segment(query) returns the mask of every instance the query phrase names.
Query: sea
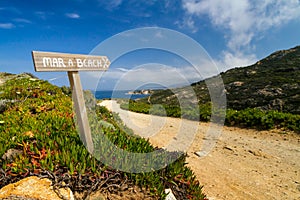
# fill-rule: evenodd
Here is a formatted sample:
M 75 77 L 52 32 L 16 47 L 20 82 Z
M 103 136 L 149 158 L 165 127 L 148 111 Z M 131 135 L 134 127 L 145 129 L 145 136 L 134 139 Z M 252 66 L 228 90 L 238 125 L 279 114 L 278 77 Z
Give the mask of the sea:
M 149 96 L 149 93 L 148 95 L 144 94 L 129 94 L 130 90 L 118 90 L 116 91 L 98 91 L 94 92 L 96 99 L 100 99 L 98 100 L 105 99 L 117 98 L 122 99 L 133 99 L 133 100 Z

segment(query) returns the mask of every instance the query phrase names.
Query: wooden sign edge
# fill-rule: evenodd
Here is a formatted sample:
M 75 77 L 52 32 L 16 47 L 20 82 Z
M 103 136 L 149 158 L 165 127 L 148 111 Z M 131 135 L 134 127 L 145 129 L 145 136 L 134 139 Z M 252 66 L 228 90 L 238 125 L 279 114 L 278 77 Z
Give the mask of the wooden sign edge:
M 92 55 L 86 54 L 75 54 L 56 52 L 38 51 L 31 51 L 31 54 L 34 65 L 34 68 L 36 72 L 59 72 L 78 71 L 107 71 L 111 63 L 107 56 Z M 98 68 L 84 67 L 78 68 L 80 67 L 72 68 L 56 68 L 48 67 L 40 68 L 42 67 L 37 67 L 36 58 L 35 60 L 36 54 L 35 56 L 36 52 L 38 55 L 39 53 L 44 54 L 51 54 L 56 55 L 69 56 L 71 55 L 75 57 L 78 56 L 78 57 L 97 58 L 102 57 L 106 59 L 109 63 L 107 68 Z

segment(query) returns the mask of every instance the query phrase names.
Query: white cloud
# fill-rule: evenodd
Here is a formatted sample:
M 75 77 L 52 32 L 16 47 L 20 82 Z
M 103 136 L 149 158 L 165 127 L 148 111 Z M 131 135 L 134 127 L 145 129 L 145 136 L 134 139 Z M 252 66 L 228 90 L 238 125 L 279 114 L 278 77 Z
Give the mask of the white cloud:
M 34 14 L 43 20 L 46 20 L 49 16 L 53 16 L 55 14 L 52 12 L 45 12 L 41 11 L 37 11 L 35 12 L 34 13 Z
M 33 23 L 29 20 L 22 18 L 17 18 L 12 21 L 14 21 L 20 23 L 25 23 L 29 24 Z
M 99 5 L 104 5 L 106 9 L 111 10 L 113 10 L 119 7 L 123 2 L 123 0 L 113 0 L 107 1 L 99 0 L 97 1 L 101 4 Z
M 192 0 L 183 0 L 183 7 L 189 14 L 198 16 L 207 15 L 210 19 L 213 25 L 229 30 L 230 34 L 228 44 L 229 48 L 235 51 L 239 50 L 242 47 L 249 45 L 256 34 L 263 31 L 286 23 L 294 19 L 299 19 L 300 15 L 300 2 L 297 0 L 229 0 L 204 0 L 200 1 Z
M 35 14 L 36 15 L 40 18 L 42 19 L 46 19 L 46 13 L 41 11 L 36 11 Z
M 296 0 L 200 0 L 182 0 L 182 5 L 185 10 L 187 15 L 197 17 L 199 19 L 204 16 L 208 16 L 212 24 L 219 29 L 223 30 L 227 42 L 228 52 L 224 53 L 224 62 L 226 63 L 229 58 L 233 59 L 232 63 L 241 63 L 244 57 L 250 56 L 249 60 L 253 60 L 253 55 L 245 55 L 254 48 L 251 43 L 255 37 L 262 37 L 264 32 L 272 28 L 281 26 L 293 20 L 300 20 L 300 1 Z
M 116 7 L 122 4 L 122 0 L 111 0 L 110 3 L 112 6 Z
M 248 66 L 254 64 L 257 60 L 256 55 L 252 54 L 248 54 L 246 55 L 243 53 L 242 52 L 232 53 L 228 51 L 223 51 L 219 60 L 214 60 L 217 66 L 221 73 L 222 71 L 224 72 L 231 68 L 235 67 L 239 67 Z
M 15 25 L 11 23 L 0 23 L 0 28 L 3 29 L 10 29 L 15 28 Z
M 191 16 L 188 16 L 184 17 L 182 21 L 176 21 L 175 24 L 176 25 L 180 28 L 182 29 L 187 28 L 190 30 L 191 30 L 192 33 L 196 33 L 198 30 L 198 29 L 195 25 L 195 23 Z
M 66 13 L 65 16 L 72 19 L 76 19 L 80 18 L 80 15 L 76 13 Z
M 97 84 L 99 80 L 103 83 L 108 82 L 114 83 L 117 90 L 136 89 L 144 85 L 151 84 L 156 84 L 167 87 L 187 85 L 200 80 L 202 78 L 198 72 L 193 67 L 189 66 L 177 68 L 164 65 L 157 63 L 148 63 L 131 69 L 119 68 L 113 68 L 97 76 L 94 74 L 81 74 L 83 85 L 86 88 L 93 88 Z
M 18 9 L 15 7 L 0 7 L 0 11 L 6 11 L 16 14 L 22 14 L 22 12 Z

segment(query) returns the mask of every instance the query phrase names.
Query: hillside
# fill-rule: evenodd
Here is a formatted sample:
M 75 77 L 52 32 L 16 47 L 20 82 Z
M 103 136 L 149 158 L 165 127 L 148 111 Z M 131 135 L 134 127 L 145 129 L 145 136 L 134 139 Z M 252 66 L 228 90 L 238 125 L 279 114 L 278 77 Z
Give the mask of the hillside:
M 84 199 L 94 193 L 95 195 L 99 193 L 107 199 L 162 199 L 166 196 L 165 189 L 170 189 L 178 199 L 206 199 L 202 191 L 202 187 L 189 167 L 184 166 L 186 155 L 178 152 L 169 152 L 153 147 L 146 139 L 125 132 L 130 130 L 123 125 L 117 115 L 100 106 L 95 106 L 95 112 L 90 121 L 90 126 L 94 128 L 94 147 L 100 154 L 90 155 L 81 141 L 74 122 L 75 115 L 73 111 L 71 95 L 69 90 L 55 86 L 46 81 L 41 80 L 27 73 L 17 75 L 0 72 L 0 189 L 9 184 L 30 176 L 36 176 L 50 179 L 56 189 L 68 186 L 74 193 L 76 199 Z M 132 163 L 115 153 L 115 148 L 123 151 L 144 154 L 158 150 L 161 156 L 168 155 L 176 160 L 171 164 L 155 171 L 136 173 L 122 172 L 118 166 L 127 166 L 131 164 L 135 167 L 141 169 L 148 166 L 142 160 Z M 93 99 L 91 93 L 86 92 L 86 102 L 92 104 Z M 11 194 L 0 191 L 0 199 L 6 199 Z M 112 162 L 115 167 L 106 163 L 103 158 Z M 102 138 L 108 139 L 111 143 L 103 142 Z M 88 115 L 92 111 L 89 106 Z
M 250 66 L 231 69 L 221 74 L 226 90 L 227 104 L 227 108 L 238 110 L 242 110 L 246 108 L 258 108 L 262 110 L 274 110 L 296 114 L 300 114 L 300 46 L 299 46 L 286 50 L 281 50 L 273 53 L 267 57 Z M 173 104 L 177 102 L 177 97 L 173 93 L 182 93 L 188 90 L 184 87 L 175 89 L 173 91 L 167 90 L 154 91 L 154 92 L 151 96 L 151 103 L 154 104 L 160 103 L 167 104 Z M 201 81 L 191 84 L 198 97 L 199 103 L 205 103 L 211 100 L 206 86 L 205 81 Z M 186 92 L 185 96 L 189 96 L 189 92 Z

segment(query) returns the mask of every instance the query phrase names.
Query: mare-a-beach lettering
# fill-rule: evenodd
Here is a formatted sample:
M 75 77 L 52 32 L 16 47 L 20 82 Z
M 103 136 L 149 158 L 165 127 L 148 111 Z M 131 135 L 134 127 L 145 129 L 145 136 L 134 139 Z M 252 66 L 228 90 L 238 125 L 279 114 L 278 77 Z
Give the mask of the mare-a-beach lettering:
M 107 70 L 109 67 L 110 63 L 109 59 L 105 56 L 92 55 L 72 54 L 49 52 L 32 51 L 32 55 L 34 62 L 34 66 L 36 71 L 44 71 L 42 72 L 51 71 L 87 71 Z
M 64 65 L 64 60 L 61 58 L 57 58 L 43 57 L 43 66 L 46 67 L 66 67 L 65 63 Z
M 103 66 L 104 67 L 108 66 L 107 61 L 107 59 L 82 59 L 84 60 L 80 59 L 76 59 L 77 66 L 80 68 L 83 67 L 97 67 L 95 68 Z

